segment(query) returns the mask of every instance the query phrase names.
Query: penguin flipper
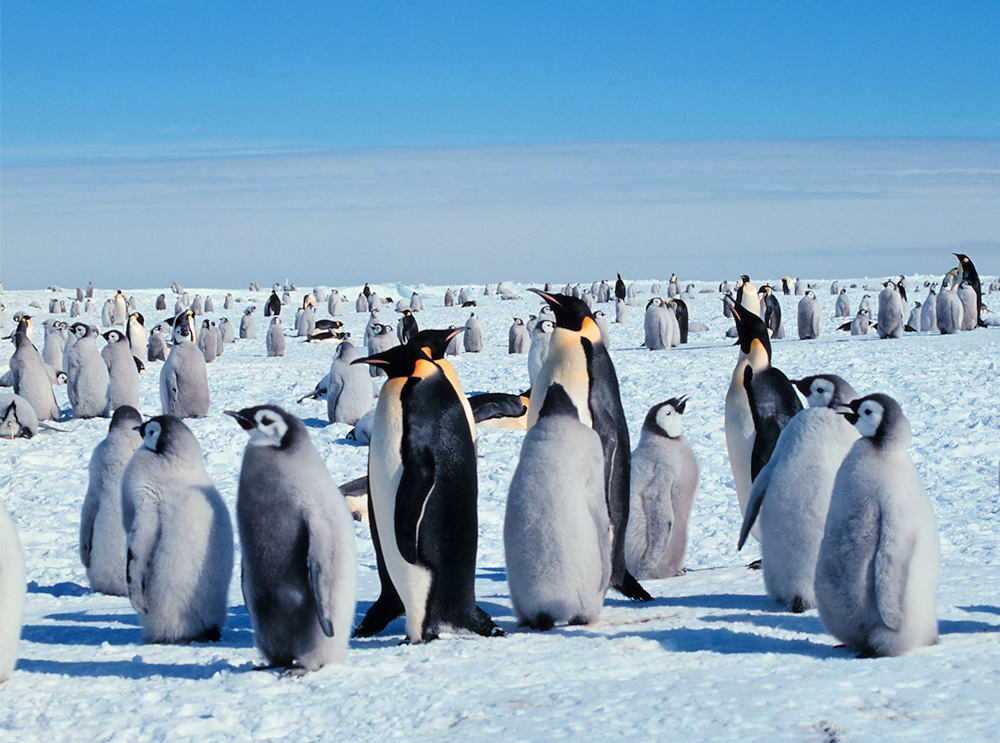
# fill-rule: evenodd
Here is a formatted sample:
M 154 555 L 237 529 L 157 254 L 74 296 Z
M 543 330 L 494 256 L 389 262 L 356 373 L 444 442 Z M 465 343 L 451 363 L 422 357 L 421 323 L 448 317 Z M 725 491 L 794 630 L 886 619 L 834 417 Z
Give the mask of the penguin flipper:
M 892 631 L 899 631 L 902 627 L 905 610 L 904 605 L 910 564 L 916 545 L 915 538 L 911 535 L 902 535 L 897 533 L 887 525 L 884 514 L 880 513 L 878 520 L 878 544 L 874 561 L 874 591 L 877 610 L 883 623 Z
M 766 494 L 772 470 L 769 463 L 763 467 L 755 478 L 745 508 L 744 517 L 738 541 L 738 551 L 741 550 L 758 516 L 762 504 Z
M 140 508 L 135 514 L 128 537 L 127 545 L 126 578 L 129 599 L 137 613 L 146 614 L 148 610 L 145 594 L 146 586 L 146 574 L 155 554 L 161 533 L 161 526 L 158 513 L 154 509 Z
M 527 409 L 521 395 L 497 393 L 488 393 L 481 395 L 473 395 L 468 398 L 473 411 L 473 416 L 476 423 L 499 418 L 509 417 L 516 418 L 525 414 Z
M 852 322 L 848 322 L 838 326 L 838 330 L 845 331 L 850 331 Z
M 423 516 L 426 502 L 433 490 L 435 477 L 435 464 L 432 451 L 427 447 L 419 447 L 411 450 L 403 467 L 403 471 L 396 494 L 395 505 L 395 530 L 398 549 L 403 559 L 412 564 L 418 564 L 418 544 L 420 523 Z
M 310 559 L 309 566 L 309 584 L 315 603 L 318 622 L 325 636 L 334 637 L 334 630 L 331 617 L 331 608 L 329 599 L 334 589 L 333 582 L 317 561 Z

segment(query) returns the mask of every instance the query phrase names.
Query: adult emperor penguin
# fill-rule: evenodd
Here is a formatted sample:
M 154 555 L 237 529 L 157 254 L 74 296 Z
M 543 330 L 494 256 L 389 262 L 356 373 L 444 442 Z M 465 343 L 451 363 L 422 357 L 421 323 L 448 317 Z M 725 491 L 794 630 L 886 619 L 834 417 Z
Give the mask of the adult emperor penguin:
M 10 677 L 15 665 L 17 654 L 17 646 L 21 633 L 23 617 L 23 610 L 27 589 L 23 550 L 11 516 L 2 503 L 0 503 L 0 684 Z
M 522 319 L 515 317 L 508 333 L 508 354 L 527 354 L 530 344 L 530 339 Z
M 83 501 L 79 539 L 79 553 L 93 591 L 111 595 L 124 596 L 128 594 L 126 578 L 126 535 L 122 521 L 122 475 L 131 458 L 143 441 L 136 430 L 142 423 L 142 417 L 133 406 L 121 406 L 116 409 L 112 418 L 107 436 L 94 448 L 89 465 L 89 486 Z
M 256 339 L 256 326 L 253 314 L 256 310 L 256 306 L 251 306 L 245 310 L 240 322 L 239 333 L 240 339 Z
M 836 375 L 819 375 L 801 380 L 795 384 L 808 398 L 811 407 L 795 415 L 781 432 L 770 458 L 754 479 L 738 542 L 741 549 L 752 525 L 759 521 L 761 533 L 761 565 L 768 595 L 794 612 L 802 612 L 815 606 L 815 577 L 817 561 L 836 473 L 848 451 L 858 437 L 857 431 L 840 414 L 857 395 L 848 383 Z
M 101 353 L 103 359 L 108 368 L 109 378 L 108 411 L 112 414 L 118 407 L 125 406 L 137 407 L 139 392 L 139 373 L 127 339 L 121 331 L 115 329 L 105 333 L 104 337 L 107 343 Z
M 778 369 L 772 365 L 765 369 L 755 372 L 752 367 L 744 370 L 744 384 L 753 419 L 755 433 L 751 457 L 751 480 L 755 479 L 760 471 L 769 460 L 781 432 L 793 417 L 803 409 L 801 401 L 789 379 Z
M 372 384 L 369 374 L 365 368 L 354 365 L 355 361 L 360 358 L 360 354 L 354 345 L 348 340 L 344 340 L 336 349 L 330 370 L 327 394 L 328 419 L 330 423 L 345 423 L 353 426 L 372 406 Z
M 102 417 L 108 415 L 110 373 L 96 346 L 96 333 L 92 327 L 84 323 L 74 323 L 69 329 L 76 339 L 66 355 L 67 390 L 74 418 L 85 418 Z
M 862 437 L 853 444 L 836 475 L 817 566 L 815 587 L 820 619 L 830 633 L 865 656 L 895 656 L 937 641 L 936 596 L 939 567 L 939 539 L 931 504 L 913 462 L 906 451 L 911 441 L 911 428 L 898 403 L 886 394 L 874 394 L 851 402 L 847 420 L 855 424 Z
M 953 254 L 958 258 L 961 271 L 961 281 L 965 281 L 974 289 L 976 297 L 976 304 L 975 317 L 979 319 L 977 324 L 984 325 L 981 319 L 982 311 L 982 293 L 980 277 L 971 259 L 965 254 Z
M 411 337 L 415 335 L 418 331 L 418 327 L 416 318 L 410 310 L 407 309 L 402 312 L 402 316 L 396 328 L 398 340 L 402 344 L 407 343 Z
M 357 560 L 353 521 L 346 505 L 301 421 L 275 405 L 265 405 L 227 412 L 250 434 L 240 473 L 236 512 L 242 557 L 242 587 L 245 604 L 253 625 L 255 642 L 272 667 L 290 667 L 296 664 L 308 672 L 345 659 L 356 602 Z
M 800 339 L 814 339 L 820 336 L 822 315 L 814 291 L 808 290 L 798 304 L 797 311 L 797 331 Z
M 116 326 L 125 326 L 128 314 L 128 305 L 122 291 L 118 289 L 113 301 L 113 324 Z
M 282 303 L 276 292 L 273 290 L 265 305 L 264 317 L 279 316 L 281 312 Z
M 652 600 L 650 595 L 629 572 L 625 563 L 624 545 L 629 509 L 631 453 L 627 423 L 623 412 L 616 372 L 593 317 L 582 301 L 562 294 L 549 294 L 532 288 L 554 311 L 556 322 L 546 360 L 532 386 L 527 425 L 529 429 L 537 419 L 549 387 L 554 383 L 561 385 L 577 409 L 581 422 L 593 428 L 601 438 L 605 459 L 605 497 L 613 533 L 611 586 L 627 597 L 636 600 Z
M 266 337 L 266 352 L 268 357 L 284 356 L 285 346 L 285 339 L 283 334 L 279 317 L 273 316 Z
M 901 338 L 904 331 L 903 307 L 899 292 L 894 282 L 887 281 L 878 296 L 877 332 L 880 338 Z
M 581 422 L 576 407 L 560 384 L 551 384 L 535 423 L 524 437 L 518 464 L 511 481 L 504 520 L 504 545 L 507 574 L 513 608 L 522 625 L 546 631 L 557 623 L 586 624 L 597 619 L 611 578 L 611 541 L 605 496 L 602 440 L 595 431 Z
M 123 523 L 127 535 L 126 576 L 129 598 L 141 621 L 145 642 L 160 643 L 219 640 L 225 622 L 234 551 L 233 532 L 228 509 L 204 468 L 201 450 L 192 432 L 176 416 L 166 415 L 151 418 L 138 428 L 143 443 L 134 453 L 122 475 L 122 501 Z
M 673 314 L 676 320 L 678 328 L 678 344 L 687 344 L 688 340 L 689 324 L 689 316 L 687 304 L 684 300 L 679 297 L 675 297 L 667 302 L 667 307 Z
M 681 431 L 681 420 L 688 397 L 670 399 L 652 406 L 646 415 L 638 444 L 632 455 L 630 506 L 625 548 L 627 566 L 639 579 L 661 579 L 680 575 L 684 573 L 683 560 L 686 547 L 688 522 L 698 484 L 699 470 L 693 451 Z
M 206 363 L 204 356 L 192 339 L 194 316 L 192 310 L 185 310 L 175 319 L 173 331 L 173 345 L 160 373 L 160 396 L 162 412 L 180 418 L 201 418 L 207 416 L 210 403 Z
M 61 412 L 54 393 L 52 382 L 47 372 L 42 357 L 23 331 L 18 330 L 14 335 L 15 350 L 9 361 L 13 391 L 29 402 L 34 410 L 38 419 L 42 421 L 59 420 Z
M 618 272 L 615 284 L 615 298 L 621 300 L 625 300 L 627 291 L 626 285 L 621 276 Z
M 784 330 L 782 320 L 781 306 L 769 285 L 765 284 L 757 291 L 764 310 L 763 319 L 772 339 L 780 339 L 784 338 Z
M 502 634 L 487 614 L 476 605 L 474 579 L 478 535 L 476 453 L 470 425 L 462 400 L 465 396 L 453 386 L 440 367 L 415 345 L 402 345 L 354 362 L 383 365 L 389 377 L 379 396 L 369 449 L 369 487 L 371 528 L 388 576 L 406 611 L 406 634 L 413 644 L 434 639 L 443 626 L 468 629 L 485 636 Z
M 142 314 L 138 312 L 133 312 L 127 317 L 125 335 L 128 340 L 131 351 L 134 357 L 140 360 L 147 356 L 148 342 L 147 335 L 144 324 L 144 318 Z

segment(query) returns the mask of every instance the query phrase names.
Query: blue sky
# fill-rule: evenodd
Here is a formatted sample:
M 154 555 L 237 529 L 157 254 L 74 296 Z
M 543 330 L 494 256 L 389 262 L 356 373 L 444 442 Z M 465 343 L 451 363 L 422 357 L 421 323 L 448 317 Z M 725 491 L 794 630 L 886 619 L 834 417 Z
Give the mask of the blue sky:
M 942 265 L 914 266 L 912 271 L 947 271 L 949 246 L 972 245 L 995 254 L 981 272 L 997 271 L 1000 199 L 1000 16 L 994 3 L 727 3 L 723 2 L 511 3 L 74 3 L 5 1 L 0 9 L 0 275 L 8 285 L 83 284 L 88 278 L 48 273 L 71 273 L 72 256 L 98 254 L 107 258 L 108 286 L 120 283 L 119 255 L 138 256 L 149 269 L 128 282 L 201 284 L 203 277 L 155 275 L 158 254 L 189 250 L 215 266 L 203 281 L 270 282 L 284 252 L 285 273 L 305 283 L 334 283 L 335 279 L 305 275 L 323 254 L 384 255 L 378 267 L 349 260 L 352 284 L 388 267 L 433 275 L 381 276 L 378 280 L 459 281 L 469 248 L 504 251 L 517 260 L 479 265 L 510 274 L 465 279 L 542 279 L 583 255 L 579 280 L 605 274 L 619 256 L 644 277 L 668 276 L 678 264 L 692 279 L 744 273 L 739 262 L 774 253 L 774 263 L 801 257 L 793 246 L 842 256 L 886 248 L 943 249 Z M 851 193 L 881 203 L 897 238 L 850 227 Z M 683 262 L 710 240 L 719 261 L 691 267 Z M 919 196 L 897 178 L 888 172 L 922 172 Z M 783 240 L 763 227 L 785 210 Z M 961 230 L 948 205 L 964 189 Z M 251 256 L 250 267 L 227 260 L 237 245 Z M 937 217 L 918 232 L 903 227 Z M 585 205 L 607 208 L 599 221 Z M 826 263 L 816 273 L 827 274 L 840 264 Z

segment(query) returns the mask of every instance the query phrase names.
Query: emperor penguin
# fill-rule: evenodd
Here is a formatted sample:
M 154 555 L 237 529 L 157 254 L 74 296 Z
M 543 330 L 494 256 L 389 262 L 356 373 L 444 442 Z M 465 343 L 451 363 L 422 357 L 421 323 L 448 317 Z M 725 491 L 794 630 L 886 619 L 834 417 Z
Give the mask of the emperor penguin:
M 191 304 L 191 308 L 195 315 L 196 316 L 201 316 L 204 312 L 203 302 L 202 297 L 197 293 L 194 299 Z
M 107 299 L 102 307 L 101 314 L 101 325 L 105 327 L 109 327 L 114 325 L 115 302 L 112 298 Z
M 391 331 L 391 326 L 381 323 L 376 323 L 372 326 L 372 330 L 367 343 L 368 354 L 373 355 L 389 349 L 398 344 L 397 339 Z M 370 373 L 372 377 L 382 376 L 386 376 L 385 372 L 377 364 L 370 367 Z
M 225 344 L 231 344 L 235 343 L 235 332 L 231 323 L 227 317 L 222 317 L 219 321 L 218 326 L 218 330 L 221 338 L 221 342 Z
M 730 300 L 729 305 L 734 317 L 738 334 L 739 353 L 725 400 L 724 421 L 727 449 L 741 515 L 745 514 L 746 506 L 752 484 L 751 467 L 756 432 L 750 402 L 745 385 L 746 369 L 751 369 L 755 375 L 771 368 L 771 347 L 763 321 L 758 316 Z M 755 529 L 752 533 L 755 539 L 760 539 L 759 530 Z
M 961 271 L 961 280 L 968 283 L 970 287 L 974 290 L 976 296 L 975 317 L 981 319 L 983 306 L 982 297 L 981 280 L 973 263 L 967 255 L 952 253 L 958 258 Z M 980 319 L 979 325 L 983 324 Z
M 963 317 L 961 325 L 961 331 L 968 331 L 976 328 L 979 318 L 979 312 L 977 308 L 977 303 L 978 297 L 974 289 L 967 280 L 963 280 L 959 286 L 956 293 L 962 305 L 963 311 Z
M 134 452 L 122 475 L 122 521 L 127 534 L 126 577 L 129 598 L 139 617 L 146 643 L 171 643 L 220 640 L 227 613 L 227 597 L 233 565 L 234 546 L 233 531 L 228 510 L 203 465 L 202 452 L 191 430 L 178 418 L 167 414 L 149 419 L 138 428 L 143 444 Z
M 471 353 L 477 353 L 483 350 L 482 330 L 478 319 L 475 315 L 475 313 L 471 313 L 469 318 L 466 322 L 463 338 L 464 350 Z
M 911 330 L 915 331 L 920 329 L 921 324 L 922 302 L 916 301 L 912 309 L 906 322 L 905 330 L 909 331 Z
M 231 292 L 227 292 L 225 297 L 223 306 L 225 310 L 230 310 L 234 309 L 234 300 L 233 296 Z
M 103 335 L 108 344 L 102 350 L 101 355 L 108 369 L 109 377 L 108 412 L 113 413 L 118 407 L 125 406 L 138 407 L 139 373 L 127 339 L 120 330 L 110 330 Z
M 367 370 L 353 363 L 362 356 L 349 340 L 344 340 L 336 349 L 330 370 L 327 397 L 328 419 L 330 423 L 343 423 L 354 425 L 372 406 L 372 383 Z
M 615 284 L 615 296 L 617 300 L 626 300 L 627 292 L 626 285 L 621 276 L 618 272 Z
M 904 323 L 902 303 L 896 284 L 891 281 L 886 281 L 883 290 L 879 293 L 878 302 L 877 330 L 880 338 L 901 338 L 904 331 Z
M 801 401 L 789 379 L 778 369 L 772 365 L 765 369 L 755 372 L 752 367 L 744 370 L 744 385 L 751 411 L 755 431 L 750 468 L 751 480 L 755 480 L 760 471 L 769 460 L 781 432 L 792 418 L 803 409 Z
M 156 361 L 165 361 L 166 357 L 166 342 L 159 324 L 152 329 L 149 337 L 147 347 L 147 361 L 151 362 Z
M 595 322 L 597 325 L 600 332 L 602 341 L 606 348 L 610 348 L 610 338 L 609 331 L 604 312 L 600 310 L 597 310 L 593 312 Z
M 128 315 L 125 328 L 125 334 L 134 357 L 140 360 L 147 356 L 148 344 L 147 335 L 144 324 L 144 318 L 142 314 L 138 312 L 134 312 Z
M 806 289 L 805 284 L 802 279 L 797 277 L 794 282 L 794 295 L 803 295 Z
M 203 355 L 206 363 L 212 363 L 217 358 L 218 352 L 218 344 L 214 334 L 213 324 L 207 317 L 202 324 L 202 329 L 198 337 L 197 344 Z
M 894 656 L 937 642 L 936 595 L 939 571 L 939 538 L 930 501 L 913 462 L 906 451 L 911 441 L 911 427 L 898 403 L 886 394 L 873 394 L 852 402 L 844 417 L 856 426 L 862 437 L 853 444 L 836 475 L 818 561 L 815 588 L 820 619 L 830 633 L 865 656 Z
M 166 302 L 165 294 L 160 294 L 157 298 L 155 304 L 155 309 L 158 311 L 164 311 L 167 309 Z
M 668 298 L 672 298 L 680 294 L 680 289 L 679 280 L 676 275 L 672 273 L 668 282 L 667 293 Z
M 255 643 L 271 666 L 289 668 L 298 665 L 307 672 L 345 659 L 356 602 L 357 562 L 354 523 L 346 505 L 301 421 L 278 406 L 264 405 L 226 412 L 251 436 L 243 455 L 235 513 L 240 536 L 243 598 L 253 626 Z
M 84 323 L 74 323 L 70 329 L 76 340 L 68 351 L 66 365 L 68 395 L 74 418 L 84 418 L 103 417 L 108 415 L 110 377 L 107 366 L 96 346 L 96 333 L 92 327 Z
M 70 317 L 75 318 L 80 317 L 82 312 L 81 305 L 80 301 L 73 301 L 70 306 Z
M 67 323 L 57 320 L 47 320 L 45 324 L 46 332 L 41 357 L 44 363 L 57 369 L 61 369 L 63 353 L 67 336 Z
M 682 418 L 688 397 L 668 399 L 652 406 L 645 417 L 638 445 L 632 454 L 630 509 L 626 535 L 625 552 L 628 567 L 639 579 L 660 579 L 684 574 L 683 560 L 686 547 L 689 517 L 692 509 L 699 478 L 698 464 L 690 445 L 682 433 Z
M 113 301 L 113 325 L 118 326 L 124 326 L 128 315 L 128 305 L 122 291 L 118 289 Z
M 126 578 L 126 535 L 122 521 L 122 495 L 121 482 L 123 473 L 132 456 L 142 442 L 137 430 L 142 423 L 142 417 L 134 407 L 125 405 L 117 408 L 112 417 L 107 437 L 94 448 L 89 464 L 89 483 L 82 507 L 79 538 L 79 553 L 92 590 L 109 595 L 126 596 L 128 592 Z
M 838 295 L 840 291 L 839 284 L 837 281 L 833 281 L 830 286 L 830 294 L 834 296 Z
M 933 331 L 937 330 L 937 317 L 936 313 L 937 303 L 937 293 L 933 284 L 929 289 L 928 295 L 921 307 L 920 323 L 919 327 L 922 332 Z
M 281 312 L 282 303 L 275 290 L 273 290 L 265 305 L 264 313 L 264 317 L 279 316 Z
M 369 446 L 369 512 L 372 535 L 386 572 L 406 612 L 406 635 L 413 644 L 435 639 L 440 628 L 447 626 L 467 629 L 487 637 L 502 634 L 487 614 L 476 605 L 474 581 L 478 533 L 477 498 L 477 465 L 473 426 L 463 404 L 464 394 L 457 390 L 439 366 L 419 347 L 413 344 L 397 346 L 377 355 L 359 359 L 355 363 L 380 364 L 389 374 L 379 396 Z
M 814 292 L 807 290 L 799 303 L 797 309 L 797 325 L 799 339 L 814 339 L 820 337 L 822 315 Z
M 865 335 L 869 332 L 870 320 L 869 310 L 861 306 L 855 317 L 849 325 L 851 335 Z
M 529 386 L 533 386 L 544 363 L 547 356 L 552 334 L 555 329 L 555 323 L 550 320 L 539 320 L 532 331 L 528 355 Z
M 315 310 L 313 305 L 307 305 L 302 308 L 301 313 L 296 322 L 296 333 L 297 337 L 307 337 L 316 330 L 316 323 Z
M 401 319 L 396 328 L 398 340 L 402 344 L 407 343 L 411 337 L 415 335 L 418 331 L 418 327 L 416 319 L 411 310 L 403 310 Z
M 741 280 L 737 288 L 735 302 L 753 314 L 759 317 L 761 316 L 760 306 L 758 293 L 756 287 L 752 284 L 748 275 L 742 275 Z
M 864 294 L 861 299 L 859 303 L 859 310 L 864 309 L 868 311 L 870 316 L 872 308 L 871 305 L 871 299 L 869 294 Z
M 160 391 L 161 409 L 164 415 L 172 415 L 178 418 L 201 418 L 207 416 L 210 404 L 206 362 L 204 356 L 192 339 L 194 316 L 192 310 L 186 310 L 175 319 L 173 331 L 173 345 L 160 373 Z
M 781 306 L 769 285 L 765 284 L 757 291 L 763 305 L 763 319 L 772 339 L 779 339 L 784 338 L 784 330 L 782 320 Z
M 676 319 L 678 330 L 677 340 L 679 344 L 687 344 L 688 340 L 689 324 L 689 316 L 687 304 L 681 297 L 675 297 L 667 302 L 667 306 Z
M 549 387 L 554 383 L 561 385 L 577 409 L 581 422 L 595 430 L 601 439 L 605 458 L 605 499 L 613 532 L 611 586 L 629 598 L 644 601 L 652 598 L 627 569 L 625 562 L 624 543 L 629 511 L 631 449 L 627 424 L 623 411 L 616 372 L 592 315 L 581 300 L 559 294 L 549 294 L 533 288 L 554 311 L 556 322 L 546 359 L 531 390 L 527 424 L 530 429 L 537 419 Z
M 662 298 L 654 297 L 648 301 L 644 317 L 644 345 L 649 351 L 662 350 L 667 350 L 679 344 L 679 328 L 675 316 L 670 312 Z
M 253 314 L 256 310 L 256 306 L 251 306 L 245 310 L 240 322 L 239 333 L 240 339 L 256 339 L 256 326 Z
M 272 318 L 266 337 L 266 351 L 268 357 L 284 356 L 285 346 L 285 339 L 283 334 L 279 317 L 276 316 Z
M 623 298 L 617 298 L 615 304 L 615 322 L 619 324 L 624 324 L 627 322 L 628 310 L 628 306 L 627 301 Z
M 418 293 L 414 291 L 411 295 L 410 302 L 410 310 L 415 313 L 423 310 L 422 300 Z
M 0 684 L 9 679 L 15 665 L 17 656 L 17 646 L 21 633 L 23 617 L 23 611 L 27 590 L 27 585 L 23 550 L 11 516 L 2 503 L 0 503 Z
M 936 312 L 937 328 L 941 334 L 955 334 L 960 332 L 964 315 L 964 311 L 962 303 L 958 296 L 957 289 L 943 284 L 936 300 Z
M 850 306 L 850 302 L 846 286 L 840 290 L 840 291 L 835 304 L 835 317 L 851 317 Z
M 214 303 L 212 299 L 211 295 L 207 295 L 204 301 L 204 305 L 203 309 L 206 314 L 214 313 Z
M 15 350 L 9 361 L 13 392 L 25 399 L 31 405 L 39 421 L 60 420 L 61 412 L 53 390 L 53 385 L 47 371 L 42 357 L 23 331 L 19 330 L 14 333 Z
M 464 306 L 470 299 L 467 291 L 464 287 L 459 290 L 457 300 L 458 304 Z
M 597 432 L 581 422 L 576 407 L 560 384 L 551 384 L 535 423 L 525 435 L 507 499 L 503 533 L 507 576 L 513 608 L 521 624 L 544 631 L 559 623 L 586 624 L 598 618 L 611 577 L 611 542 L 604 490 L 603 446 Z
M 33 407 L 26 399 L 12 392 L 0 392 L 0 438 L 11 440 L 20 438 L 31 439 L 38 435 L 40 426 L 37 416 Z
M 530 343 L 530 339 L 522 319 L 515 317 L 508 333 L 508 354 L 527 354 Z
M 337 289 L 333 289 L 328 298 L 328 305 L 327 303 L 328 314 L 333 317 L 342 316 L 343 312 L 342 307 L 342 296 Z
M 458 356 L 462 354 L 463 350 L 463 344 L 460 339 L 459 334 L 455 334 L 447 345 L 446 350 L 446 356 Z M 465 327 L 463 326 L 458 329 L 460 334 L 465 331 Z M 456 329 L 455 325 L 450 325 L 448 329 L 452 330 Z
M 796 414 L 781 432 L 770 458 L 754 479 L 738 542 L 738 548 L 742 548 L 751 527 L 759 521 L 761 533 L 761 564 L 767 593 L 780 604 L 798 613 L 816 606 L 814 586 L 817 562 L 835 476 L 846 454 L 859 436 L 856 430 L 840 414 L 857 395 L 848 383 L 836 375 L 818 375 L 797 381 L 795 386 L 807 396 L 810 407 Z
M 445 292 L 443 302 L 445 307 L 453 307 L 455 304 L 455 298 L 454 293 L 451 288 L 447 288 Z

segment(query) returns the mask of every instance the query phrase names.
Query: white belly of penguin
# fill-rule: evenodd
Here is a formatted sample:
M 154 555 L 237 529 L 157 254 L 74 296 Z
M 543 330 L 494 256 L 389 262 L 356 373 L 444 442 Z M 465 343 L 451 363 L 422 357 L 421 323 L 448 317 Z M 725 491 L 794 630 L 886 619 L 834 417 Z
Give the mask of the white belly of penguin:
M 396 495 L 403 472 L 401 457 L 402 424 L 403 416 L 398 391 L 405 383 L 406 379 L 392 379 L 385 383 L 377 404 L 370 445 L 369 484 L 382 552 L 389 575 L 404 605 L 406 616 L 406 632 L 411 641 L 419 642 L 422 636 L 422 629 L 432 577 L 430 571 L 420 566 L 409 563 L 400 555 L 395 532 L 395 507 Z
M 546 392 L 551 384 L 558 383 L 564 388 L 576 408 L 580 420 L 584 425 L 594 428 L 589 407 L 590 382 L 586 357 L 579 335 L 561 328 L 556 328 L 551 339 L 547 358 L 538 375 L 529 402 L 528 419 L 527 428 L 533 426 L 544 402 Z

